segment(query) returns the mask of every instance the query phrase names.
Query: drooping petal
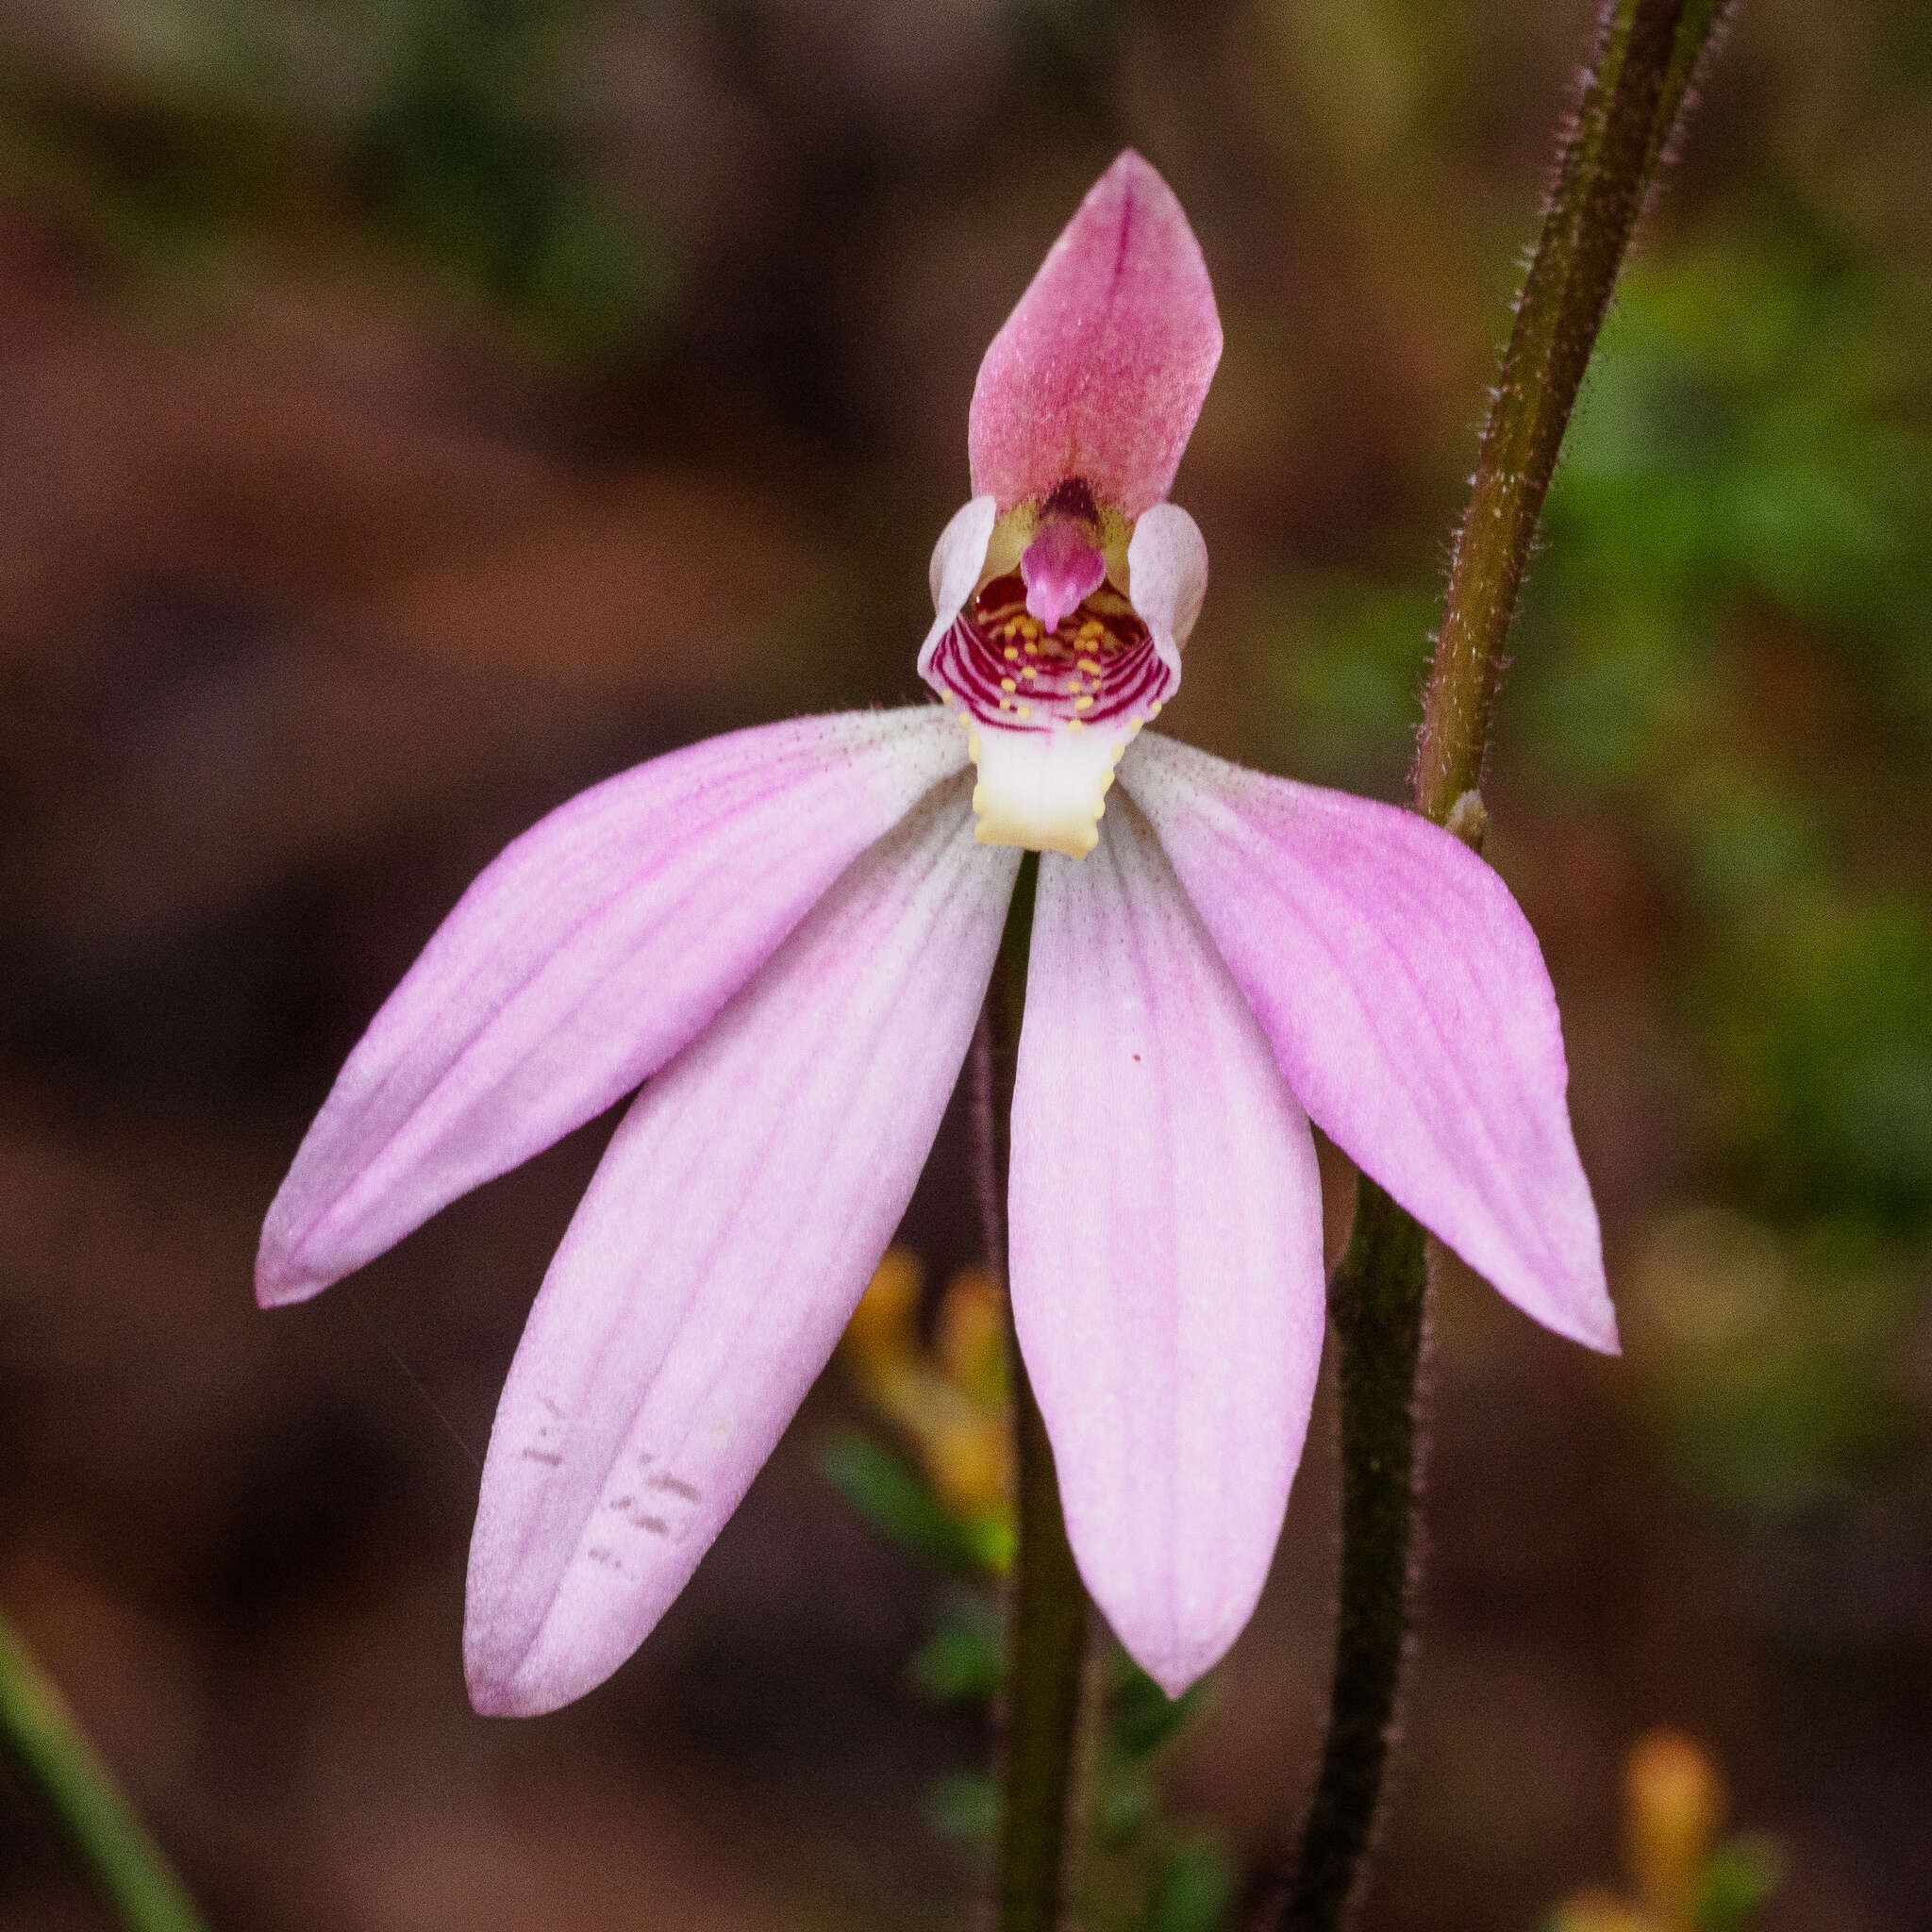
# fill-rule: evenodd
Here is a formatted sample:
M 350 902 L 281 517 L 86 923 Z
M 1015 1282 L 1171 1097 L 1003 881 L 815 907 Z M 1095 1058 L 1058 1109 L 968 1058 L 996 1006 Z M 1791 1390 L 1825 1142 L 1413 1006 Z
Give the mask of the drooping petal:
M 976 589 L 997 517 L 997 505 L 990 495 L 977 495 L 954 513 L 938 540 L 929 565 L 929 586 L 935 608 L 935 618 L 922 645 L 916 667 L 924 678 L 936 649 Z
M 976 380 L 969 422 L 969 450 L 974 493 L 991 493 L 1002 509 L 1049 493 L 1069 477 L 1085 481 L 1096 498 L 1132 519 L 1167 494 L 1221 354 L 1222 334 L 1205 262 L 1180 205 L 1160 176 L 1137 152 L 1124 152 L 1087 195 L 985 356 Z
M 763 1462 L 833 1347 L 906 1206 L 963 1058 L 991 968 L 1018 858 L 973 843 L 964 779 L 938 791 L 853 867 L 703 1035 L 646 1088 L 621 1125 L 552 1265 L 513 1362 L 491 1435 L 471 1556 L 465 1653 L 473 1701 L 486 1713 L 536 1714 L 583 1694 L 628 1657 L 675 1595 Z
M 1359 1166 L 1511 1301 L 1552 1330 L 1605 1352 L 1618 1347 L 1594 1208 L 1574 1145 L 1566 1105 L 1567 1071 L 1555 997 L 1533 933 L 1499 876 L 1461 843 L 1412 813 L 1390 806 L 1243 770 L 1154 734 L 1142 734 L 1122 765 L 1123 785 L 1151 819 L 1179 877 L 1272 1041 L 1279 1065 L 1307 1113 Z
M 686 1044 L 767 958 L 845 867 L 966 758 L 958 729 L 937 707 L 794 721 L 718 738 L 646 764 L 578 795 L 511 844 L 475 881 L 372 1024 L 340 1074 L 268 1213 L 256 1273 L 263 1305 L 299 1302 L 382 1252 L 459 1194 L 516 1165 L 611 1105 Z
M 1312 1398 L 1325 1320 L 1319 1179 L 1308 1124 L 1277 1071 L 1267 1040 L 1133 801 L 1117 797 L 1096 850 L 1083 861 L 1042 857 L 1012 1123 L 1010 1205 L 1013 1319 L 1054 1449 L 1071 1543 L 1086 1584 L 1129 1653 L 1173 1695 L 1218 1660 L 1246 1622 L 1269 1571 Z
M 1198 619 L 1207 591 L 1208 561 L 1205 540 L 1191 516 L 1176 505 L 1162 502 L 1146 510 L 1136 525 L 1127 550 L 1130 596 L 1176 687 L 1181 674 L 1181 653 Z

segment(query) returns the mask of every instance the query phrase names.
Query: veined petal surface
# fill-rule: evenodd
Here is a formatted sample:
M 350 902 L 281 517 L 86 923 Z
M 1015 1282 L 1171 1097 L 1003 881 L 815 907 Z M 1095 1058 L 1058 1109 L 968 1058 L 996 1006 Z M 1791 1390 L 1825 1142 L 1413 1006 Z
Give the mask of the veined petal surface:
M 300 1301 L 378 1255 L 459 1194 L 525 1160 L 629 1091 L 686 1044 L 760 965 L 852 860 L 966 760 L 958 728 L 937 706 L 799 720 L 720 737 L 650 762 L 579 794 L 511 844 L 474 883 L 378 1014 L 340 1074 L 267 1215 L 256 1276 L 263 1305 Z
M 1605 1352 L 1618 1347 L 1594 1206 L 1576 1153 L 1566 1104 L 1567 1071 L 1555 996 L 1534 934 L 1499 876 L 1463 844 L 1415 814 L 1387 805 L 1244 770 L 1156 734 L 1143 733 L 1122 762 L 1121 783 L 1150 818 L 1189 895 L 1270 1038 L 1281 1070 L 1309 1115 L 1357 1164 L 1514 1304 L 1554 1331 Z
M 974 494 L 991 493 L 1003 510 L 1077 477 L 1102 501 L 1133 519 L 1167 494 L 1219 359 L 1223 336 L 1202 253 L 1178 202 L 1160 175 L 1137 152 L 1124 152 L 1089 192 L 982 359 L 969 415 L 969 451 Z
M 559 1707 L 599 1683 L 631 1654 L 676 1594 L 760 1467 L 839 1338 L 909 1198 L 968 1045 L 994 958 L 1018 858 L 974 842 L 965 780 L 944 786 L 856 863 L 714 1024 L 646 1088 L 620 1126 L 541 1288 L 506 1384 L 489 1449 L 471 1557 L 465 1657 L 473 1702 L 487 1714 L 532 1714 Z
M 1009 1199 L 1013 1311 L 1021 1346 L 1053 1445 L 1070 1541 L 1087 1587 L 1130 1654 L 1174 1696 L 1211 1667 L 1246 1623 L 1269 1571 L 1312 1400 L 1325 1318 L 1319 1177 L 1308 1123 L 1276 1069 L 1267 1040 L 1140 811 L 1120 797 L 1086 859 L 1042 855 L 1013 1114 Z

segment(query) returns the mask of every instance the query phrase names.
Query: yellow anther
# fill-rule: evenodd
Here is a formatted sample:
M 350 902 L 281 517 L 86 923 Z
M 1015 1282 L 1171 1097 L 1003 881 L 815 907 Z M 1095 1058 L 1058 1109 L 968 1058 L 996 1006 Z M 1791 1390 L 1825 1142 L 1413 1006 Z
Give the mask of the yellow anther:
M 1034 666 L 1022 666 L 1021 676 L 1026 679 L 1037 679 L 1038 672 Z
M 1093 703 L 1092 695 L 1082 695 L 1075 699 L 1075 710 L 1084 710 L 1090 708 Z
M 1097 678 L 1102 668 L 1098 662 L 1090 658 L 1083 657 L 1076 660 L 1076 668 Z
M 1009 661 L 1017 660 L 1019 654 L 1018 648 L 1008 644 L 1004 651 L 1004 658 Z
M 1029 640 L 1024 642 L 1024 648 L 1028 655 L 1037 655 L 1038 647 L 1034 641 Z
M 1001 680 L 1001 691 L 1010 693 L 1016 691 L 1017 687 L 1014 679 L 1008 677 Z
M 1030 718 L 1032 708 L 1030 705 L 1023 703 L 1017 707 L 1017 715 L 1022 721 Z
M 1071 731 L 1077 731 L 1084 728 L 1084 721 L 1077 717 L 1069 721 L 1067 728 Z

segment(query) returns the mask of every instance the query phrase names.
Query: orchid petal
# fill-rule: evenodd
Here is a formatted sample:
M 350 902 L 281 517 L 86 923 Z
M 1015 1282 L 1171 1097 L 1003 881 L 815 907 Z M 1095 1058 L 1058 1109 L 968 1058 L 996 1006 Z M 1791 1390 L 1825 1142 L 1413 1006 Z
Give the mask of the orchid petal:
M 1205 262 L 1177 199 L 1152 166 L 1132 150 L 1123 153 L 1087 195 L 983 358 L 968 420 L 974 491 L 993 494 L 1002 509 L 1049 493 L 1070 477 L 1084 480 L 1097 499 L 1133 519 L 1167 494 L 1221 354 L 1222 334 Z
M 976 590 L 997 517 L 997 507 L 991 495 L 981 495 L 968 501 L 949 521 L 937 542 L 929 565 L 929 584 L 936 615 L 921 648 L 917 662 L 919 674 L 924 678 L 940 641 Z
M 675 1597 L 752 1480 L 837 1341 L 908 1202 L 961 1063 L 991 970 L 1018 858 L 972 841 L 964 781 L 943 787 L 855 864 L 708 1030 L 646 1089 L 622 1123 L 552 1265 L 509 1372 L 490 1444 L 470 1561 L 466 1663 L 474 1704 L 484 1713 L 537 1714 L 582 1695 L 627 1658 Z
M 1070 1541 L 1086 1585 L 1130 1655 L 1173 1696 L 1210 1668 L 1247 1622 L 1269 1571 L 1312 1400 L 1325 1321 L 1319 1178 L 1308 1123 L 1277 1072 L 1267 1040 L 1140 811 L 1121 797 L 1086 860 L 1042 856 L 1013 1112 L 1010 1194 L 1013 1313 L 1021 1346 L 1054 1449 Z
M 1595 1211 L 1574 1144 L 1565 1101 L 1567 1072 L 1556 1001 L 1534 934 L 1499 876 L 1469 849 L 1424 819 L 1394 807 L 1246 771 L 1157 735 L 1143 733 L 1122 764 L 1122 783 L 1153 822 L 1176 873 L 1272 1041 L 1281 1070 L 1312 1119 L 1371 1176 L 1518 1307 L 1556 1332 L 1607 1353 L 1618 1347 Z
M 1130 596 L 1176 687 L 1181 674 L 1181 653 L 1200 615 L 1208 584 L 1208 560 L 1206 541 L 1191 516 L 1174 503 L 1163 503 L 1151 507 L 1137 522 L 1127 550 Z
M 762 963 L 845 867 L 966 758 L 958 727 L 936 707 L 808 719 L 717 738 L 635 769 L 575 797 L 509 846 L 470 888 L 353 1051 L 267 1215 L 256 1276 L 263 1305 L 300 1301 L 384 1251 L 457 1196 L 524 1160 L 611 1105 L 683 1047 Z

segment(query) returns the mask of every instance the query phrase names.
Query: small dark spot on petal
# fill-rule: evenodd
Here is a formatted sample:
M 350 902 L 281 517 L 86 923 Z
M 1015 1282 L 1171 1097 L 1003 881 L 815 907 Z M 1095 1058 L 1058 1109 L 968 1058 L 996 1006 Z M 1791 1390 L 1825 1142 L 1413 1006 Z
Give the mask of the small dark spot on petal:
M 523 1458 L 554 1467 L 560 1465 L 562 1458 L 561 1454 L 527 1446 L 522 1453 Z

